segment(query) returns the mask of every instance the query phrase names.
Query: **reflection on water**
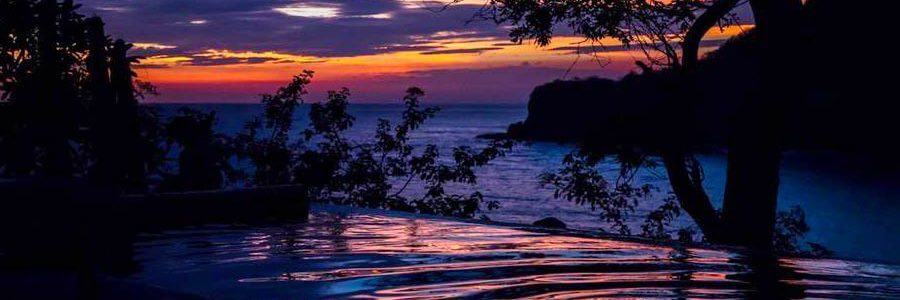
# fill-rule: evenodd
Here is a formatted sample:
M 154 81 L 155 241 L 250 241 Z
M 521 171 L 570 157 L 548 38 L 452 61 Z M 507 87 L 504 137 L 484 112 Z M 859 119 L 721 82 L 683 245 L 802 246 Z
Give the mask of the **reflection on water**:
M 207 227 L 144 236 L 137 246 L 138 260 L 144 269 L 132 277 L 142 282 L 170 289 L 222 298 L 251 299 L 324 298 L 402 299 L 493 298 L 562 299 L 601 298 L 729 298 L 742 297 L 773 298 L 900 298 L 900 267 L 838 260 L 786 259 L 747 259 L 736 253 L 698 248 L 679 248 L 605 239 L 550 234 L 522 229 L 431 218 L 415 218 L 409 215 L 315 206 L 315 212 L 308 223 L 274 226 L 232 227 Z

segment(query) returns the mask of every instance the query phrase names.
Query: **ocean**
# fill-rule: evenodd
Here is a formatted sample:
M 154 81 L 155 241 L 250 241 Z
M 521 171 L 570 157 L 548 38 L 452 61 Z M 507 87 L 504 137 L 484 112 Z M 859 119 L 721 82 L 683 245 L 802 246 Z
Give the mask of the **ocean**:
M 798 206 L 804 209 L 811 231 L 804 240 L 824 245 L 838 257 L 865 261 L 899 263 L 900 259 L 895 250 L 900 248 L 900 223 L 895 221 L 900 215 L 900 188 L 894 176 L 870 172 L 868 163 L 830 153 L 791 152 L 784 155 L 779 196 L 779 210 Z M 474 188 L 463 186 L 451 187 L 459 192 L 481 191 L 487 200 L 498 200 L 501 208 L 477 213 L 495 221 L 528 224 L 545 217 L 555 217 L 565 222 L 570 228 L 596 230 L 609 228 L 591 208 L 554 198 L 552 188 L 541 186 L 538 176 L 542 173 L 560 168 L 562 157 L 575 149 L 573 145 L 543 142 L 518 143 L 512 152 L 477 171 L 478 182 Z M 510 123 L 524 120 L 528 114 L 526 104 L 444 104 L 437 115 L 412 135 L 414 145 L 436 144 L 446 156 L 453 146 L 467 145 L 477 148 L 485 144 L 485 140 L 476 138 L 478 134 L 504 132 Z M 353 128 L 346 133 L 353 140 L 372 139 L 378 118 L 397 120 L 403 108 L 400 104 L 351 104 L 349 112 L 358 119 Z M 261 111 L 262 106 L 254 104 L 189 104 L 194 108 L 216 111 L 219 120 L 215 128 L 223 133 L 232 134 L 240 131 L 245 123 Z M 706 175 L 705 185 L 714 202 L 719 206 L 724 192 L 725 154 L 705 154 L 699 156 Z M 665 196 L 668 185 L 662 169 L 653 172 L 642 172 L 639 181 L 659 186 L 662 191 L 655 196 L 644 200 L 631 217 L 629 224 L 633 232 L 638 232 L 644 216 L 660 204 L 660 199 Z M 308 122 L 306 105 L 295 116 L 295 131 L 299 133 Z M 672 229 L 693 226 L 692 221 L 683 214 Z M 182 105 L 159 104 L 165 115 Z M 601 166 L 608 172 L 614 172 L 617 166 L 611 163 Z

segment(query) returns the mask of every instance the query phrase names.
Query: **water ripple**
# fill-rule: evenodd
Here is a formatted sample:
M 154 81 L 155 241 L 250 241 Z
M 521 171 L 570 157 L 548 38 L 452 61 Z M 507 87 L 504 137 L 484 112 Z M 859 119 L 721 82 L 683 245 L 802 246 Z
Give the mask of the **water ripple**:
M 133 279 L 158 286 L 220 298 L 256 299 L 315 298 L 404 299 L 440 299 L 459 298 L 482 299 L 512 298 L 535 299 L 634 298 L 860 298 L 900 298 L 900 269 L 895 266 L 840 260 L 822 260 L 791 258 L 772 260 L 750 259 L 729 251 L 700 248 L 674 248 L 669 246 L 567 235 L 553 235 L 526 229 L 486 225 L 436 218 L 414 218 L 408 215 L 316 207 L 317 211 L 308 223 L 273 226 L 197 228 L 145 236 L 137 246 L 137 258 L 143 268 Z

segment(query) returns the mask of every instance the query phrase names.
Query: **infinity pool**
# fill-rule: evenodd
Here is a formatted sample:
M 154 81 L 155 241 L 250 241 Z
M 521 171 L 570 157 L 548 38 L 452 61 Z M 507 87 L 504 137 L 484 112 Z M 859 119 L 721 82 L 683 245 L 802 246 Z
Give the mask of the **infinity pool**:
M 547 232 L 525 227 L 483 224 L 447 219 L 328 206 L 314 206 L 309 222 L 274 226 L 214 226 L 142 235 L 136 246 L 136 258 L 141 270 L 128 279 L 169 290 L 221 299 L 332 299 L 339 298 L 378 299 L 515 298 L 544 299 L 621 298 L 850 298 L 900 298 L 900 267 L 851 261 L 790 258 L 755 261 L 732 251 L 701 248 L 681 248 L 673 246 L 591 237 L 573 232 Z

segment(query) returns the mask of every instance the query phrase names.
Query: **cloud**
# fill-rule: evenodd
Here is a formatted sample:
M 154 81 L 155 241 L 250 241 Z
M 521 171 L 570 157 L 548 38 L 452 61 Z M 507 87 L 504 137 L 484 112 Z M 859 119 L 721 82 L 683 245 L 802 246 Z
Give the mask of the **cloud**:
M 133 43 L 133 49 L 140 50 L 159 50 L 174 49 L 178 47 L 176 46 L 157 43 L 146 43 L 137 42 Z
M 193 58 L 184 56 L 160 55 L 154 55 L 145 57 L 139 60 L 138 67 L 143 68 L 160 68 L 190 62 Z
M 187 63 L 188 65 L 201 66 L 231 65 L 232 64 L 256 64 L 268 62 L 274 62 L 279 60 L 276 58 L 260 57 L 244 58 L 230 57 L 226 58 L 212 57 L 201 57 L 195 56 L 194 59 Z
M 269 63 L 279 64 L 286 63 L 319 63 L 328 61 L 320 58 L 273 52 L 236 52 L 228 50 L 209 49 L 204 51 L 187 56 L 171 55 L 154 55 L 143 58 L 135 68 L 150 69 L 155 69 L 179 66 L 219 66 L 240 64 L 247 65 Z M 141 49 L 172 49 L 168 47 L 160 47 L 160 45 L 151 43 L 140 43 L 141 47 L 134 47 Z
M 425 55 L 451 54 L 464 54 L 475 53 L 479 54 L 486 51 L 496 50 L 500 50 L 504 48 L 498 47 L 483 47 L 481 48 L 457 49 L 439 50 L 420 52 L 420 54 Z
M 409 45 L 398 44 L 394 45 L 381 46 L 378 50 L 383 50 L 386 52 L 412 51 L 428 51 L 432 50 L 441 49 L 443 46 L 431 45 L 414 45 L 416 44 Z
M 275 11 L 289 16 L 311 18 L 332 18 L 337 17 L 341 14 L 340 5 L 330 4 L 321 4 L 313 2 L 314 3 L 296 3 L 281 7 L 276 7 L 272 9 Z
M 189 55 L 209 49 L 232 49 L 238 51 L 269 51 L 325 57 L 334 57 L 375 54 L 396 51 L 398 45 L 420 47 L 428 40 L 459 38 L 505 39 L 506 32 L 491 22 L 467 23 L 480 6 L 464 4 L 454 6 L 439 13 L 411 7 L 409 1 L 391 0 L 344 1 L 336 0 L 297 1 L 287 0 L 161 0 L 149 1 L 127 0 L 82 0 L 82 14 L 97 14 L 106 20 L 108 31 L 112 36 L 132 41 L 149 41 L 178 47 L 176 51 L 164 52 L 171 55 Z
M 169 68 L 172 66 L 165 64 L 153 64 L 139 63 L 134 65 L 133 64 L 132 68 L 137 69 L 160 69 Z

